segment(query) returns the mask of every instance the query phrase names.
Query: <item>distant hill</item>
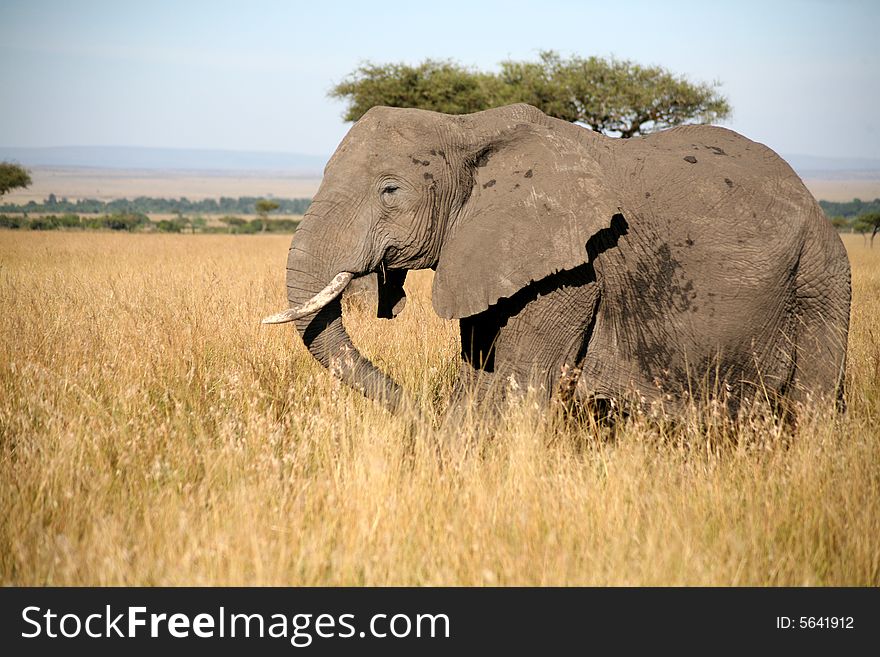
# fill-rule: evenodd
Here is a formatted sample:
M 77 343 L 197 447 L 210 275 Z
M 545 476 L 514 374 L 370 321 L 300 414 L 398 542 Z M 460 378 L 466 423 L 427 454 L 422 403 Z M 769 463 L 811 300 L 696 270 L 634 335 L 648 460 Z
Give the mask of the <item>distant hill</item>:
M 280 171 L 308 176 L 320 176 L 327 157 L 296 153 L 272 152 L 108 146 L 80 146 L 33 148 L 0 146 L 0 160 L 14 161 L 25 166 L 58 167 L 82 167 L 106 169 L 132 169 L 190 171 Z
M 57 167 L 82 167 L 106 169 L 129 169 L 199 171 L 281 171 L 319 177 L 329 157 L 301 153 L 199 149 L 183 149 L 117 146 L 76 146 L 33 148 L 0 146 L 0 160 L 10 160 L 26 166 Z M 824 157 L 799 154 L 783 154 L 784 159 L 802 176 L 819 174 L 853 172 L 880 172 L 880 158 L 846 158 Z
M 836 174 L 845 173 L 863 173 L 880 172 L 880 158 L 847 158 L 825 157 L 797 154 L 781 155 L 795 170 L 800 176 L 808 176 L 814 174 L 832 173 Z

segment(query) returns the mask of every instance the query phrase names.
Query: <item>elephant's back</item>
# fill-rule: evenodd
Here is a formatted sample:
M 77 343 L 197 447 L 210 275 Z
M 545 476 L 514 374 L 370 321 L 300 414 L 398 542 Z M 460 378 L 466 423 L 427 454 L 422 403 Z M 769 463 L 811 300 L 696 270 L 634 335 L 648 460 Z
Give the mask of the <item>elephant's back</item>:
M 644 137 L 621 141 L 616 149 L 619 176 L 623 177 L 621 188 L 626 190 L 625 203 L 633 216 L 650 216 L 653 221 L 666 225 L 670 236 L 686 238 L 689 231 L 715 237 L 713 241 L 737 244 L 744 248 L 765 249 L 769 240 L 794 244 L 802 240 L 810 225 L 825 218 L 815 200 L 790 166 L 771 149 L 728 129 L 712 126 L 683 126 Z

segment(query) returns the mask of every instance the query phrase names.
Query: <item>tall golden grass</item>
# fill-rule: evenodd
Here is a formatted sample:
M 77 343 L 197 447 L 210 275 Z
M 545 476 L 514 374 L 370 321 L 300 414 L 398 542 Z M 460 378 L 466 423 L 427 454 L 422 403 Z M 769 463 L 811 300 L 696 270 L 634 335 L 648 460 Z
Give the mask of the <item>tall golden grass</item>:
M 261 327 L 258 319 L 285 306 L 283 276 L 288 237 L 26 233 L 3 231 L 0 238 L 0 581 L 8 585 L 879 585 L 880 568 L 880 248 L 869 250 L 858 237 L 847 241 L 854 269 L 854 298 L 848 369 L 848 414 L 804 418 L 796 432 L 768 421 L 659 423 L 636 417 L 612 427 L 568 420 L 557 408 L 545 409 L 527 398 L 515 404 L 494 427 L 472 416 L 455 427 L 436 428 L 435 413 L 448 395 L 457 359 L 457 328 L 436 318 L 430 306 L 429 274 L 410 274 L 408 310 L 391 323 L 349 307 L 347 325 L 361 348 L 415 393 L 423 412 L 395 418 L 335 381 L 313 361 L 289 327 Z

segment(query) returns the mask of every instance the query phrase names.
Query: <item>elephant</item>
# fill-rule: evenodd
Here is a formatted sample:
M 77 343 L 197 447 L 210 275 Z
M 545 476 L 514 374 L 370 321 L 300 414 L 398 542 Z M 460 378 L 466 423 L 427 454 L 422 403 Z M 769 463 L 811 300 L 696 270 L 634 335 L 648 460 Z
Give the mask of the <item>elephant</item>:
M 723 398 L 732 410 L 757 397 L 804 404 L 810 400 L 842 403 L 851 292 L 849 261 L 840 238 L 793 169 L 771 149 L 726 128 L 704 125 L 686 125 L 627 139 L 609 137 L 547 115 L 531 105 L 518 104 L 465 115 L 450 115 L 417 109 L 373 107 L 352 127 L 326 165 L 323 180 L 289 247 L 286 282 L 289 309 L 264 319 L 264 323 L 293 322 L 310 353 L 344 382 L 394 411 L 411 401 L 399 385 L 356 350 L 343 325 L 340 295 L 354 278 L 377 274 L 377 317 L 392 319 L 404 308 L 407 271 L 433 268 L 432 305 L 439 317 L 459 320 L 462 353 L 455 398 L 483 401 L 512 390 L 531 389 L 548 401 L 557 398 L 675 408 L 698 399 Z

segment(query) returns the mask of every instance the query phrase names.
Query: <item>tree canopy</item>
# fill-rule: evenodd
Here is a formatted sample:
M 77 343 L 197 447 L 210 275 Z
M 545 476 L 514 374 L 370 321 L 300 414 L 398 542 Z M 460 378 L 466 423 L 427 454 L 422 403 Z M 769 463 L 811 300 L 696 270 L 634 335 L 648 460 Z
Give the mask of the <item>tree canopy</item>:
M 12 189 L 27 187 L 33 183 L 28 171 L 19 165 L 7 162 L 0 162 L 0 198 Z
M 346 121 L 356 121 L 372 107 L 379 105 L 395 107 L 411 107 L 453 114 L 471 113 L 494 106 L 495 88 L 498 83 L 494 76 L 469 70 L 451 61 L 438 61 L 429 59 L 416 66 L 404 64 L 364 64 L 331 90 L 329 96 L 346 100 L 348 104 L 344 117 Z
M 257 213 L 264 218 L 271 212 L 278 209 L 280 205 L 277 201 L 264 199 L 260 199 L 256 201 L 255 206 Z
M 565 60 L 555 51 L 544 51 L 537 61 L 503 61 L 497 74 L 467 69 L 452 61 L 427 60 L 416 66 L 404 64 L 364 64 L 331 90 L 330 96 L 347 101 L 344 119 L 354 122 L 373 106 L 412 107 L 454 114 L 473 112 L 517 102 L 532 104 L 551 116 L 581 124 L 606 134 L 628 137 L 686 123 L 711 123 L 728 117 L 731 111 L 728 101 L 716 91 L 718 84 L 693 83 L 658 66 L 645 67 L 627 60 L 572 56 Z

